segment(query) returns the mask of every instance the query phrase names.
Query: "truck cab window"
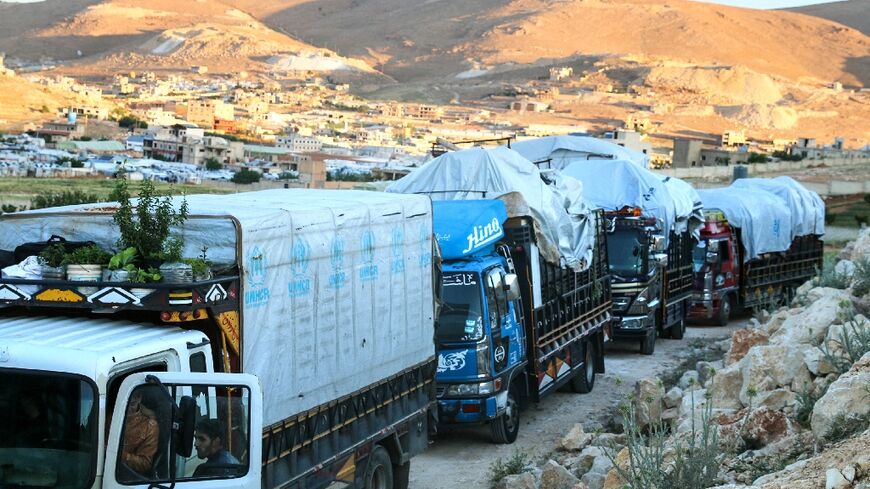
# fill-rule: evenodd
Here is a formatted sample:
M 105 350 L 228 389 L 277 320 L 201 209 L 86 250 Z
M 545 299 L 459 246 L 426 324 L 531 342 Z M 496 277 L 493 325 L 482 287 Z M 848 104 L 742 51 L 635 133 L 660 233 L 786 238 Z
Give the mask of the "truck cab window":
M 170 481 L 171 459 L 173 455 L 170 444 L 173 416 L 179 416 L 182 399 L 192 393 L 195 403 L 193 450 L 190 457 L 175 456 L 175 479 L 179 481 L 201 479 L 228 479 L 242 477 L 249 471 L 248 446 L 250 438 L 250 396 L 247 388 L 200 385 L 172 385 L 164 387 L 145 385 L 136 388 L 131 395 L 127 407 L 116 472 L 117 480 L 127 485 L 148 482 L 166 483 Z M 217 405 L 217 411 L 208 409 L 210 402 Z
M 483 309 L 481 297 L 482 292 L 479 273 L 475 272 L 449 272 L 443 274 L 442 285 L 442 304 L 439 312 L 438 325 L 436 332 L 436 338 L 440 343 L 463 342 L 476 342 L 483 338 L 484 333 L 483 324 Z
M 0 418 L 0 475 L 5 474 L 4 482 L 16 487 L 28 486 L 78 488 L 90 487 L 95 478 L 97 433 L 96 387 L 89 381 L 74 375 L 9 369 L 5 369 L 0 378 L 0 408 L 3 414 Z
M 203 373 L 207 372 L 207 367 L 205 354 L 202 352 L 197 352 L 190 356 L 189 363 L 191 373 Z
M 490 271 L 487 276 L 487 300 L 489 311 L 489 315 L 491 322 L 491 327 L 497 327 L 500 323 L 500 318 L 506 314 L 506 303 L 504 291 L 502 286 L 503 282 L 500 270 L 495 269 Z

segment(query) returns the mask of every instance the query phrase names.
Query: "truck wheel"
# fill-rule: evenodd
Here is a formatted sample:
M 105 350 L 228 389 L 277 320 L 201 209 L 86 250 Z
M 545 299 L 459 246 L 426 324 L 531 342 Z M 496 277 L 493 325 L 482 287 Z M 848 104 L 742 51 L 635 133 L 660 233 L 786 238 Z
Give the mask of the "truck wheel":
M 575 372 L 570 382 L 572 390 L 576 393 L 585 394 L 590 392 L 594 389 L 595 375 L 595 348 L 590 339 L 584 343 L 584 362 L 583 369 Z
M 386 449 L 380 445 L 376 445 L 370 456 L 364 479 L 365 483 L 365 489 L 393 489 L 393 482 L 392 463 L 389 455 Z
M 520 418 L 519 413 L 519 406 L 515 389 L 511 388 L 508 393 L 506 409 L 502 415 L 490 421 L 491 433 L 492 439 L 494 443 L 505 444 L 512 444 L 516 439 L 518 434 Z
M 649 333 L 640 343 L 640 353 L 644 355 L 653 355 L 655 348 L 655 344 L 657 336 L 656 331 L 652 331 L 650 335 Z
M 721 326 L 727 326 L 730 319 L 731 311 L 731 300 L 730 296 L 725 296 L 722 300 L 720 305 L 718 314 L 716 317 L 715 324 Z
M 680 321 L 669 328 L 671 338 L 679 340 L 684 338 L 685 333 L 686 329 L 686 323 L 685 318 L 681 318 Z
M 402 465 L 393 465 L 393 489 L 408 489 L 409 485 L 409 481 L 411 462 L 409 461 Z

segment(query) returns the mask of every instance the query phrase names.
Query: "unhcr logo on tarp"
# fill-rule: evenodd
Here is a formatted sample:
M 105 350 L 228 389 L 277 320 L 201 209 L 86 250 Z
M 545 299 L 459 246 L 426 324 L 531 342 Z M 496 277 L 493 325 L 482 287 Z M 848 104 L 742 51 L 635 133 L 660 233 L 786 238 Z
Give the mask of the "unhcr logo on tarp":
M 468 253 L 496 241 L 504 235 L 498 218 L 493 218 L 490 222 L 484 225 L 476 225 L 467 237 L 468 247 L 462 250 L 463 253 Z
M 376 280 L 379 274 L 378 267 L 374 262 L 375 235 L 371 231 L 367 231 L 362 234 L 361 240 L 362 256 L 363 265 L 359 271 L 359 278 L 363 281 L 369 281 Z
M 289 293 L 290 297 L 296 297 L 308 295 L 311 287 L 311 280 L 307 274 L 310 258 L 310 249 L 306 240 L 299 238 L 293 244 L 291 256 L 291 269 L 294 276 L 288 286 Z
M 250 308 L 262 306 L 268 303 L 270 295 L 267 285 L 268 265 L 267 257 L 262 250 L 258 246 L 254 246 L 248 253 L 246 263 L 247 289 L 244 294 L 245 306 Z

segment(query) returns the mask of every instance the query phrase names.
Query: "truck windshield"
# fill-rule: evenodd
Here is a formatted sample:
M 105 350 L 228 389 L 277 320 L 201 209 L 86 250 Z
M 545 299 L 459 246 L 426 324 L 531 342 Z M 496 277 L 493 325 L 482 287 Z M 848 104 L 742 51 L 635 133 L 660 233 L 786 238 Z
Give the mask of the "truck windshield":
M 95 477 L 97 429 L 96 391 L 94 385 L 81 377 L 63 374 L 18 370 L 4 369 L 0 374 L 0 444 L 0 487 L 42 487 L 74 489 L 91 487 Z
M 608 234 L 607 239 L 607 245 L 610 269 L 612 273 L 622 276 L 638 276 L 644 274 L 644 261 L 645 257 L 644 242 L 644 236 L 641 230 L 633 229 L 618 228 L 612 233 Z
M 701 240 L 696 246 L 693 251 L 693 267 L 695 272 L 701 272 L 706 264 L 707 260 L 707 253 L 708 249 L 706 240 Z
M 436 334 L 437 340 L 442 343 L 457 342 L 476 342 L 483 338 L 484 333 L 483 322 L 483 310 L 481 300 L 481 289 L 479 273 L 473 272 L 449 272 L 443 274 L 442 304 Z

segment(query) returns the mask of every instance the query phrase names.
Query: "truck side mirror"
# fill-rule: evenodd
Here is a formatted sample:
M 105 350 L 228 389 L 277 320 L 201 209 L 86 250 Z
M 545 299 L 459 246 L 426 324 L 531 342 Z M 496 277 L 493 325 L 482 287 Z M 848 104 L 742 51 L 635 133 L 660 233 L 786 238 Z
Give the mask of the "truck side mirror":
M 653 247 L 653 251 L 660 252 L 665 250 L 665 241 L 664 236 L 660 235 L 653 235 L 651 238 Z
M 196 402 L 192 396 L 183 396 L 180 400 L 178 409 L 176 415 L 176 453 L 188 459 L 192 454 L 196 417 L 196 413 L 198 409 Z
M 653 255 L 653 259 L 656 263 L 659 266 L 663 268 L 667 266 L 668 262 L 668 255 L 663 253 L 657 253 Z
M 516 300 L 520 298 L 520 289 L 517 274 L 506 274 L 504 277 L 503 287 L 508 301 L 512 301 Z

